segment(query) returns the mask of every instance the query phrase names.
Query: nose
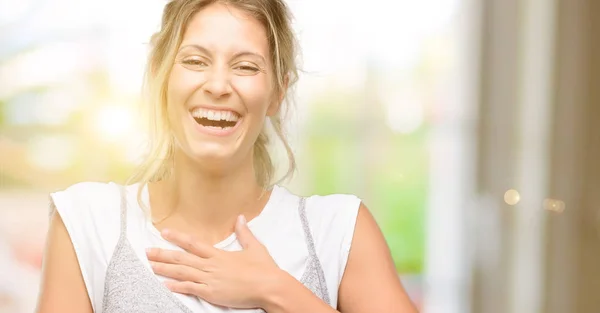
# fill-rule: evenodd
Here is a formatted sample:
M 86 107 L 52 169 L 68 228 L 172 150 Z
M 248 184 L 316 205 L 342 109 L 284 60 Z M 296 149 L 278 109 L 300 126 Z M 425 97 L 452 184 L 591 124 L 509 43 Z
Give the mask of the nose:
M 226 70 L 218 69 L 214 68 L 211 70 L 206 72 L 207 76 L 202 88 L 205 93 L 217 99 L 224 97 L 232 93 L 232 89 L 229 74 Z

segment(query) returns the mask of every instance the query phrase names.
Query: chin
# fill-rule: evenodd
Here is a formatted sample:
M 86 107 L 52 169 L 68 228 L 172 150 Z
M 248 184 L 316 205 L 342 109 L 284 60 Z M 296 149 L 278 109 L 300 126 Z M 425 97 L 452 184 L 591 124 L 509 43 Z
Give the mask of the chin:
M 231 144 L 225 144 L 214 142 L 203 142 L 201 143 L 195 143 L 191 145 L 186 153 L 189 159 L 200 168 L 207 169 L 211 171 L 226 171 L 230 168 L 234 167 L 244 159 L 241 152 L 238 147 Z
M 222 145 L 217 143 L 205 143 L 201 144 L 197 144 L 191 149 L 192 151 L 191 155 L 193 159 L 200 161 L 211 161 L 224 162 L 231 161 L 235 158 L 236 152 L 235 147 L 227 146 Z

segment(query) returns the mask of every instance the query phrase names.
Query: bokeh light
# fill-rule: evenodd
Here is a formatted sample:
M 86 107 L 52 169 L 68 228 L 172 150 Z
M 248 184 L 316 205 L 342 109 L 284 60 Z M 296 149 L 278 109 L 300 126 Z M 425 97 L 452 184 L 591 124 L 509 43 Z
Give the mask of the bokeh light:
M 509 205 L 513 206 L 519 203 L 521 197 L 518 191 L 513 189 L 509 189 L 504 195 L 504 201 Z
M 136 121 L 131 106 L 104 105 L 104 106 L 99 107 L 98 111 L 94 114 L 94 123 L 96 134 L 102 139 L 110 142 L 121 141 L 131 137 L 136 128 Z
M 550 211 L 558 213 L 562 213 L 565 209 L 566 206 L 564 202 L 560 200 L 553 199 L 547 198 L 548 199 L 544 199 L 543 204 L 544 209 Z

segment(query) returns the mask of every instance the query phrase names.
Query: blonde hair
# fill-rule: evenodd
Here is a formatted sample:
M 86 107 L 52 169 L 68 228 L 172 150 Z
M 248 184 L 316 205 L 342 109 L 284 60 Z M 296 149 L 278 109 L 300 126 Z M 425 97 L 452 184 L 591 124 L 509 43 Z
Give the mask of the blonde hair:
M 174 147 L 174 139 L 169 126 L 167 115 L 167 89 L 168 79 L 178 50 L 189 22 L 196 13 L 211 4 L 220 3 L 237 8 L 256 18 L 266 28 L 275 84 L 275 95 L 287 94 L 288 89 L 294 85 L 298 77 L 298 70 L 295 62 L 296 42 L 291 25 L 291 14 L 283 0 L 171 0 L 164 8 L 160 30 L 151 37 L 149 54 L 144 83 L 143 102 L 147 110 L 150 129 L 150 145 L 148 153 L 127 183 L 140 183 L 142 187 L 150 182 L 158 181 L 169 176 L 172 170 Z M 254 145 L 254 164 L 257 182 L 264 188 L 272 187 L 275 168 L 268 150 L 270 139 L 266 128 L 264 126 Z M 292 176 L 296 167 L 295 157 L 285 136 L 283 126 L 283 118 L 287 116 L 289 101 L 288 96 L 277 113 L 269 118 L 275 133 L 282 142 L 287 153 L 289 164 L 287 171 L 278 183 Z M 139 201 L 142 188 L 138 194 Z

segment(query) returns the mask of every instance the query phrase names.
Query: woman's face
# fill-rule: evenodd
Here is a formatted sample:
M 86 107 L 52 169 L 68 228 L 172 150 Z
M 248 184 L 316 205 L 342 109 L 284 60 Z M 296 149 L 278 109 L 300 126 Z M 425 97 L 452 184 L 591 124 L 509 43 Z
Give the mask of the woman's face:
M 167 108 L 170 124 L 175 136 L 178 150 L 194 161 L 232 165 L 252 156 L 252 148 L 264 124 L 266 117 L 277 112 L 279 103 L 274 95 L 273 72 L 270 62 L 269 48 L 265 29 L 256 19 L 233 7 L 219 4 L 213 4 L 196 13 L 188 25 L 169 78 L 167 97 Z

